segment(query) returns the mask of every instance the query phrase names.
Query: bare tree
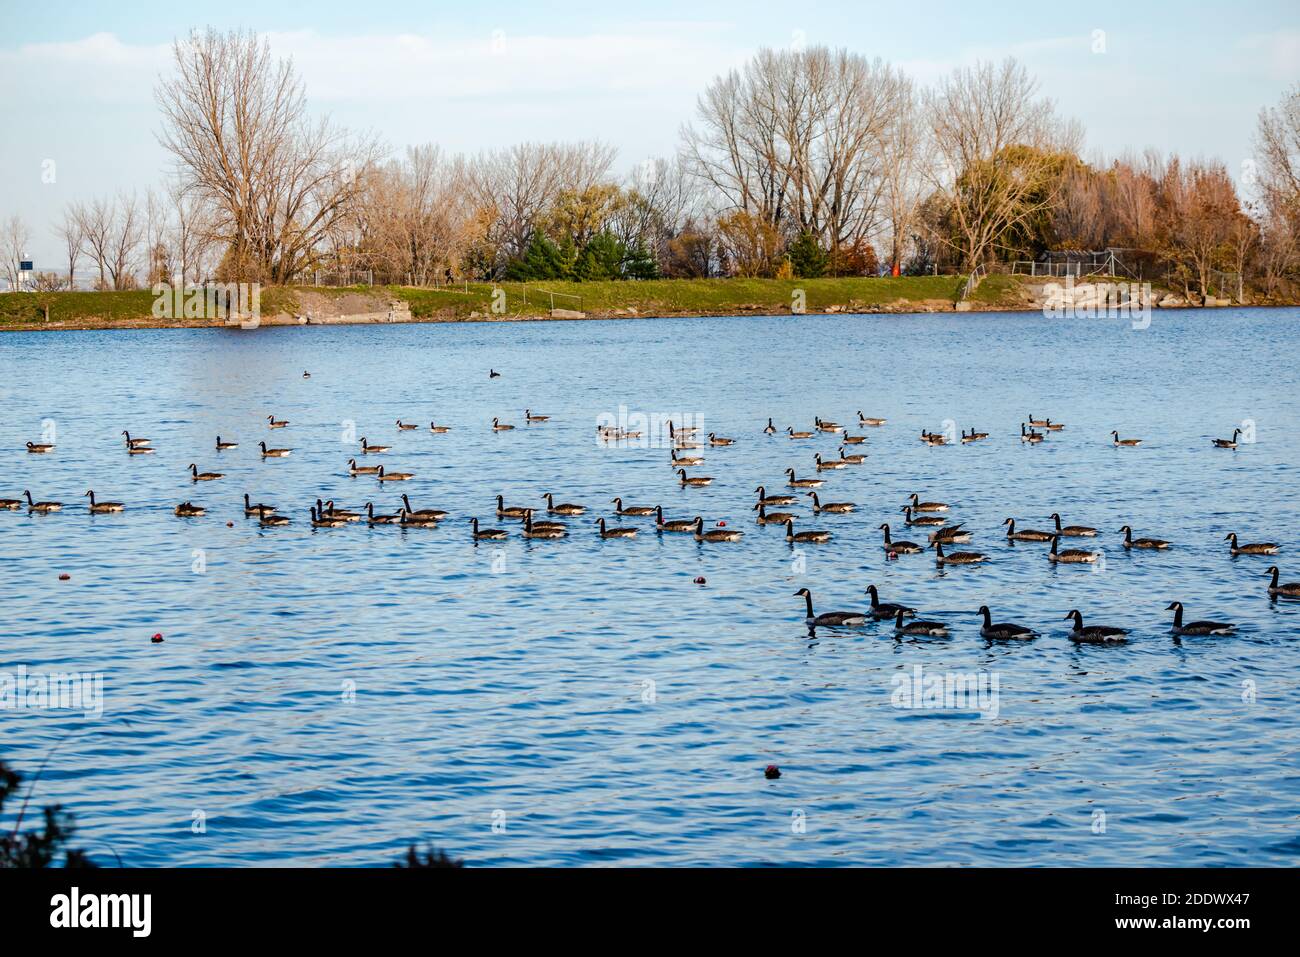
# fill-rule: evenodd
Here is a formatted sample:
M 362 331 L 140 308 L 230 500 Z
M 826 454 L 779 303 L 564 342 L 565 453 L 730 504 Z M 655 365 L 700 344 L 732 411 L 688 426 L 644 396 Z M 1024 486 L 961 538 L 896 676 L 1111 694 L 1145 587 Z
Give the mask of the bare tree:
M 68 267 L 67 278 L 67 289 L 75 289 L 75 269 L 82 255 L 85 237 L 83 227 L 74 207 L 65 207 L 62 219 L 55 230 L 57 236 L 62 240 Z
M 0 228 L 0 266 L 11 290 L 18 291 L 20 283 L 20 264 L 30 242 L 30 233 L 26 224 L 20 216 L 14 214 L 7 219 Z

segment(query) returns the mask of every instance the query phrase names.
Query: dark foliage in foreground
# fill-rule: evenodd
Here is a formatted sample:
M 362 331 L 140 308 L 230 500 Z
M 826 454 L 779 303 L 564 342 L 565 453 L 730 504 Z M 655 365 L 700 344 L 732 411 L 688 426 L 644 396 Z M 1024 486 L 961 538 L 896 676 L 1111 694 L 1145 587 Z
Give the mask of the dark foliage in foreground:
M 404 860 L 400 860 L 392 865 L 397 868 L 460 868 L 464 867 L 464 862 L 450 857 L 440 849 L 429 847 L 422 853 L 413 845 L 409 848 Z
M 0 834 L 0 868 L 37 868 L 58 867 L 55 858 L 71 838 L 75 829 L 70 815 L 58 805 L 43 808 L 43 830 L 20 831 L 26 804 L 25 800 L 16 814 L 12 830 Z M 20 775 L 0 761 L 0 820 L 4 820 L 4 807 L 7 799 L 17 791 L 22 780 Z M 70 868 L 95 867 L 80 849 L 67 849 L 64 866 Z

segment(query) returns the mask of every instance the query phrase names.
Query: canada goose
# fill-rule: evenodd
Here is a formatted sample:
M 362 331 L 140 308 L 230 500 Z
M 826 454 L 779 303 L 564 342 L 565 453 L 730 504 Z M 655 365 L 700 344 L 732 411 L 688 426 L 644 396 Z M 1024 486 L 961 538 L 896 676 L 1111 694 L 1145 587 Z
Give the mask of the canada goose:
M 1123 547 L 1127 549 L 1133 548 L 1144 549 L 1163 550 L 1168 549 L 1170 543 L 1164 540 L 1149 538 L 1133 539 L 1131 527 L 1125 524 L 1120 530 L 1124 535 Z
M 1061 518 L 1059 513 L 1053 513 L 1049 516 L 1055 523 L 1055 531 L 1058 536 L 1065 537 L 1096 537 L 1098 531 L 1094 528 L 1085 526 L 1062 526 Z
M 399 510 L 399 524 L 403 527 L 432 528 L 437 528 L 438 524 L 437 520 L 431 517 L 411 513 L 404 508 Z
M 348 459 L 349 471 L 352 476 L 366 474 L 376 474 L 382 466 L 358 466 L 355 459 Z
M 820 417 L 815 417 L 815 425 L 816 429 L 823 432 L 834 433 L 843 431 L 843 427 L 837 423 L 822 420 Z
M 224 477 L 224 473 L 208 472 L 199 472 L 196 465 L 192 463 L 189 467 L 194 482 L 203 481 L 213 481 L 218 480 Z
M 219 434 L 216 438 L 216 442 L 215 446 L 217 451 L 221 451 L 230 450 L 238 447 L 238 442 L 223 442 Z
M 29 490 L 25 490 L 24 495 L 27 501 L 28 508 L 29 512 L 47 513 L 62 510 L 62 503 L 53 501 L 34 501 Z
M 910 526 L 932 527 L 945 525 L 947 520 L 945 518 L 935 515 L 931 515 L 913 516 L 913 510 L 911 505 L 905 505 L 901 509 L 905 516 L 905 523 Z
M 981 636 L 990 639 L 1000 639 L 1027 640 L 1039 637 L 1037 632 L 1024 626 L 1012 623 L 993 623 L 988 605 L 982 605 L 978 611 L 983 617 L 983 624 L 981 628 Z
M 1060 431 L 1065 429 L 1065 425 L 1062 423 L 1054 423 L 1049 417 L 1045 422 L 1043 426 L 1047 431 Z
M 277 511 L 275 507 L 260 503 L 256 504 L 251 503 L 250 495 L 244 492 L 244 512 L 246 516 L 259 515 L 266 515 L 273 514 Z
M 341 518 L 349 522 L 355 522 L 360 521 L 362 515 L 354 511 L 343 509 L 336 509 L 334 499 L 327 500 L 324 504 L 324 508 L 321 507 L 319 498 L 317 501 L 318 510 L 323 514 L 333 518 Z
M 714 432 L 708 433 L 709 444 L 713 446 L 729 446 L 734 444 L 735 440 L 732 438 L 719 437 Z
M 558 529 L 563 531 L 567 531 L 567 525 L 563 522 L 555 520 L 537 520 L 532 518 L 537 512 L 531 507 L 526 509 L 525 521 L 532 519 L 532 524 L 535 529 Z
M 817 493 L 814 491 L 806 493 L 813 501 L 813 508 L 814 514 L 819 514 L 822 512 L 837 513 L 839 514 L 852 512 L 856 507 L 855 503 L 847 502 L 835 502 L 821 503 Z
M 494 417 L 492 421 L 492 431 L 506 431 L 513 430 L 516 426 L 509 424 L 501 423 L 497 417 Z
M 1272 576 L 1268 591 L 1271 597 L 1300 598 L 1300 583 L 1293 583 L 1279 584 L 1280 571 L 1277 566 L 1271 566 L 1266 573 Z
M 403 492 L 401 499 L 406 510 L 412 517 L 429 518 L 439 521 L 447 517 L 449 513 L 444 510 L 434 508 L 416 509 L 412 507 L 407 494 Z M 522 517 L 522 513 L 518 517 Z
M 914 512 L 939 512 L 948 511 L 950 507 L 947 503 L 937 502 L 920 502 L 917 492 L 910 495 L 911 506 Z
M 525 507 L 517 506 L 505 507 L 502 495 L 497 495 L 497 503 L 496 514 L 498 518 L 504 518 L 521 519 L 525 518 L 528 511 Z
M 1014 518 L 1006 518 L 1003 523 L 1007 528 L 1006 536 L 1008 540 L 1017 541 L 1047 542 L 1056 537 L 1054 533 L 1030 529 L 1026 529 L 1017 531 Z
M 832 538 L 830 531 L 814 530 L 794 532 L 793 517 L 785 520 L 786 532 L 785 537 L 787 542 L 794 543 L 828 543 Z
M 545 422 L 550 419 L 550 415 L 534 415 L 529 409 L 525 409 L 525 420 L 528 422 Z
M 759 504 L 768 505 L 794 505 L 797 501 L 796 496 L 787 494 L 767 495 L 765 491 L 765 487 L 761 485 L 754 490 L 759 497 Z
M 542 497 L 546 500 L 548 513 L 574 516 L 583 514 L 586 510 L 585 506 L 569 503 L 563 503 L 556 506 L 553 501 L 553 493 L 544 493 Z
M 864 416 L 862 412 L 858 410 L 858 420 L 860 425 L 865 426 L 879 427 L 885 425 L 887 420 L 883 418 L 871 417 Z
M 489 369 L 489 378 L 496 378 L 501 377 L 501 373 L 497 372 L 493 369 Z
M 373 445 L 369 444 L 367 438 L 363 436 L 360 440 L 361 450 L 363 454 L 381 454 L 391 451 L 391 446 L 381 445 Z
M 1236 628 L 1235 624 L 1209 621 L 1195 621 L 1184 624 L 1183 619 L 1184 607 L 1181 602 L 1176 601 L 1168 605 L 1166 610 L 1171 610 L 1175 612 L 1172 631 L 1175 635 L 1195 636 L 1226 635 L 1232 634 Z
M 262 458 L 279 458 L 288 457 L 293 449 L 285 448 L 268 448 L 263 440 L 259 444 Z
M 989 438 L 990 433 L 986 432 L 978 432 L 973 428 L 971 428 L 968 435 L 963 429 L 962 440 L 966 442 L 981 441 Z
M 694 530 L 695 524 L 693 520 L 676 519 L 666 520 L 663 517 L 662 506 L 656 506 L 656 528 L 658 531 L 677 532 L 689 532 Z
M 961 522 L 956 525 L 939 528 L 928 534 L 928 542 L 932 544 L 938 542 L 946 545 L 953 544 L 965 544 L 972 541 L 973 533 L 963 528 Z
M 713 477 L 707 476 L 688 476 L 683 468 L 677 469 L 680 479 L 680 484 L 684 487 L 702 487 L 710 485 L 713 481 Z
M 568 534 L 564 529 L 551 526 L 543 527 L 536 526 L 533 522 L 531 516 L 531 509 L 525 517 L 525 524 L 522 537 L 530 539 L 556 539 L 564 537 Z
M 788 479 L 787 485 L 791 487 L 804 488 L 819 488 L 826 483 L 821 479 L 796 479 L 794 468 L 787 468 L 786 472 Z
M 477 541 L 482 540 L 504 540 L 508 537 L 508 533 L 504 529 L 488 528 L 480 529 L 478 517 L 471 517 L 472 538 Z
M 821 457 L 820 453 L 815 453 L 815 466 L 818 471 L 845 469 L 848 463 L 841 460 L 828 460 L 824 461 Z
M 796 431 L 791 427 L 787 427 L 787 432 L 791 439 L 808 439 L 812 438 L 814 433 L 811 431 Z
M 884 532 L 884 547 L 886 551 L 891 551 L 897 554 L 913 554 L 921 552 L 921 546 L 915 543 L 908 541 L 898 541 L 892 540 L 890 528 L 889 524 L 883 524 L 878 527 Z
M 139 437 L 133 438 L 128 431 L 124 430 L 120 433 L 124 436 L 125 442 L 128 448 L 135 447 L 141 447 L 151 445 L 151 440 L 147 438 L 141 438 Z
M 33 454 L 45 454 L 55 450 L 55 444 L 39 444 L 28 441 L 26 445 L 27 452 Z
M 1117 430 L 1113 430 L 1111 434 L 1113 441 L 1113 445 L 1117 447 L 1137 447 L 1142 443 L 1142 439 L 1131 438 L 1121 439 Z
M 275 429 L 287 427 L 290 421 L 286 420 L 276 420 L 273 415 L 268 415 L 267 417 L 270 428 Z
M 1028 425 L 1035 428 L 1045 428 L 1050 424 L 1050 419 L 1035 419 L 1031 413 L 1028 417 Z
M 606 539 L 621 538 L 635 538 L 638 529 L 631 527 L 606 527 L 606 520 L 602 515 L 597 521 L 601 537 Z
M 846 453 L 845 445 L 841 445 L 839 448 L 841 462 L 853 465 L 859 465 L 865 463 L 867 456 L 866 454 L 850 453 Z
M 395 524 L 400 523 L 401 519 L 400 513 L 381 514 L 375 514 L 373 502 L 366 502 L 366 516 L 368 524 Z
M 120 502 L 97 502 L 93 490 L 88 490 L 84 495 L 90 498 L 89 511 L 92 513 L 114 513 L 124 511 L 124 504 Z
M 263 507 L 259 507 L 258 517 L 260 526 L 271 527 L 278 527 L 290 524 L 291 520 L 286 516 L 274 514 L 274 510 Z
M 868 438 L 863 435 L 851 435 L 847 433 L 841 436 L 841 441 L 845 444 L 851 445 L 864 444 Z
M 768 417 L 767 424 L 763 430 L 764 433 L 770 435 L 775 434 L 777 430 L 773 423 L 772 417 Z
M 400 418 L 396 420 L 396 426 L 399 431 L 412 431 L 417 429 L 419 425 L 412 423 L 404 423 Z
M 670 465 L 675 468 L 686 467 L 695 467 L 703 464 L 704 460 L 701 456 L 693 456 L 677 457 L 675 448 L 670 450 Z
M 0 509 L 7 510 L 17 510 L 22 507 L 23 503 L 22 499 L 6 498 L 0 498 Z
M 1068 549 L 1064 551 L 1058 551 L 1059 536 L 1053 535 L 1051 541 L 1051 548 L 1047 556 L 1049 562 L 1058 563 L 1091 564 L 1096 562 L 1100 553 L 1079 549 Z
M 174 510 L 174 514 L 180 517 L 198 517 L 203 516 L 206 512 L 206 508 L 187 501 L 176 506 Z
M 876 584 L 871 584 L 864 591 L 871 596 L 870 614 L 877 619 L 889 619 L 901 614 L 907 617 L 914 617 L 917 611 L 913 608 L 899 603 L 883 602 L 879 600 L 878 590 Z
M 434 422 L 430 422 L 429 429 L 430 432 L 436 434 L 444 434 L 450 431 L 450 426 L 438 425 Z
M 648 506 L 624 506 L 621 497 L 616 497 L 611 501 L 616 507 L 616 514 L 624 516 L 647 516 L 655 514 L 655 508 Z
M 1031 431 L 1026 431 L 1025 423 L 1022 423 L 1020 437 L 1022 442 L 1031 443 L 1041 443 L 1045 437 L 1043 433 Z
M 1241 433 L 1241 429 L 1234 429 L 1231 439 L 1213 439 L 1212 442 L 1215 447 L 1229 449 L 1237 449 L 1237 438 Z
M 752 507 L 759 512 L 756 521 L 759 525 L 776 524 L 783 524 L 788 520 L 792 520 L 797 517 L 795 513 L 787 512 L 767 512 L 764 504 L 760 503 Z
M 942 637 L 948 636 L 948 631 L 945 625 L 939 621 L 918 620 L 910 622 L 904 622 L 904 611 L 900 608 L 895 617 L 895 633 L 899 635 L 908 635 Z
M 1231 542 L 1230 551 L 1233 556 L 1241 554 L 1254 555 L 1272 555 L 1278 553 L 1280 546 L 1276 543 L 1250 543 L 1242 545 L 1238 544 L 1237 534 L 1233 532 L 1225 537 L 1225 541 Z
M 387 472 L 382 465 L 375 474 L 378 481 L 382 482 L 387 481 L 403 481 L 412 479 L 415 473 L 407 472 Z
M 304 370 L 302 374 L 302 378 L 311 378 L 311 375 L 309 371 Z
M 934 547 L 936 555 L 936 565 L 965 565 L 983 563 L 988 561 L 988 557 L 982 553 L 976 552 L 955 552 L 948 555 L 943 554 L 943 542 L 935 542 Z
M 806 614 L 805 623 L 811 627 L 821 626 L 830 627 L 858 627 L 866 624 L 867 620 L 866 614 L 861 612 L 845 612 L 841 611 L 824 613 L 820 615 L 815 615 L 811 593 L 807 588 L 802 588 L 793 595 L 797 597 L 804 597 L 806 602 Z
M 140 445 L 136 446 L 128 445 L 127 448 L 128 454 L 132 456 L 154 454 L 156 450 L 148 445 Z
M 932 446 L 941 446 L 947 444 L 946 437 L 939 433 L 934 433 L 923 429 L 920 436 L 921 441 Z
M 1082 613 L 1077 610 L 1073 610 L 1066 615 L 1064 620 L 1074 620 L 1074 626 L 1069 634 L 1070 640 L 1081 643 L 1117 643 L 1125 641 L 1128 633 L 1126 629 L 1108 626 L 1084 626 Z
M 318 528 L 330 528 L 341 527 L 347 524 L 346 520 L 341 518 L 337 518 L 321 514 L 314 505 L 310 508 L 311 520 L 311 526 Z

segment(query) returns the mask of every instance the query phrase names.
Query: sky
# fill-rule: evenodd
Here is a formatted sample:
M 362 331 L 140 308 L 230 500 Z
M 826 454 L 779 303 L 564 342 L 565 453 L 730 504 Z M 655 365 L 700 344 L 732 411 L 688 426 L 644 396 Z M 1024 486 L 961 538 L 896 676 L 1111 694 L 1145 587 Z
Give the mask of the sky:
M 374 3 L 280 0 L 58 2 L 0 1 L 0 88 L 6 91 L 0 146 L 0 221 L 16 213 L 28 221 L 37 268 L 58 270 L 61 256 L 53 228 L 67 202 L 159 185 L 170 167 L 159 142 L 153 87 L 168 70 L 171 43 L 196 28 L 252 29 L 267 36 L 276 54 L 291 57 L 304 80 L 311 108 L 350 128 L 373 133 L 394 150 L 431 141 L 452 152 L 474 152 L 526 140 L 599 139 L 618 147 L 620 170 L 631 170 L 647 158 L 673 155 L 702 88 L 717 74 L 742 64 L 761 47 L 825 44 L 888 60 L 925 84 L 976 60 L 1015 56 L 1029 67 L 1062 114 L 1082 121 L 1089 157 L 1146 149 L 1220 158 L 1237 177 L 1249 156 L 1256 115 L 1300 80 L 1300 3 L 1270 0 L 1232 6 L 1198 1 L 1052 4 L 946 2 L 658 2 L 651 4 L 569 3 L 545 9 L 534 3 L 481 0 L 475 4 L 392 0 Z

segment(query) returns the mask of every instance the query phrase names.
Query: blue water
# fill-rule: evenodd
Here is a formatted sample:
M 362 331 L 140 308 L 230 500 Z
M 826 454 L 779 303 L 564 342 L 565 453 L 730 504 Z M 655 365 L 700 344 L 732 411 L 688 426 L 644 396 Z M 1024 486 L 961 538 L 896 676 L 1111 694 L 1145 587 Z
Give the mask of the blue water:
M 0 511 L 5 616 L 0 621 L 0 670 L 102 672 L 104 713 L 0 709 L 0 755 L 30 778 L 48 758 L 34 801 L 68 806 L 93 859 L 130 865 L 382 865 L 427 840 L 475 864 L 1292 865 L 1300 854 L 1297 663 L 1300 603 L 1269 603 L 1263 569 L 1277 561 L 1287 581 L 1300 580 L 1296 469 L 1300 461 L 1300 311 L 1158 312 L 1146 331 L 1112 320 L 1047 321 L 1035 315 L 858 316 L 27 334 L 0 336 L 0 496 L 64 500 L 60 515 Z M 823 499 L 857 501 L 859 511 L 799 522 L 835 533 L 830 545 L 789 547 L 781 530 L 753 524 L 754 486 L 780 489 L 786 466 L 811 475 L 813 452 L 834 453 L 833 437 L 801 443 L 762 434 L 765 419 L 809 429 L 816 414 L 868 434 L 866 465 L 824 475 Z M 662 449 L 597 445 L 595 424 L 619 411 L 692 415 L 737 445 L 702 451 L 711 488 L 681 489 Z M 949 502 L 991 564 L 938 571 L 930 554 L 885 558 L 877 525 L 923 542 L 924 529 L 903 529 L 899 507 L 910 493 Z M 820 610 L 863 608 L 869 583 L 949 624 L 950 637 L 896 643 L 888 625 L 808 635 L 796 589 L 810 587 Z M 590 523 L 614 497 L 745 530 L 743 542 L 715 544 L 643 529 L 634 541 L 600 541 Z M 996 675 L 998 712 L 894 706 L 895 675 Z M 437 529 L 311 529 L 305 510 L 318 497 L 392 512 L 400 494 L 453 515 Z M 1001 520 L 1044 529 L 1052 512 L 1100 529 L 1101 567 L 1049 567 L 1041 545 L 1006 545 Z M 516 523 L 493 518 L 494 497 L 539 506 L 544 491 L 591 507 L 561 542 L 520 540 Z M 354 434 L 395 448 L 365 461 L 417 473 L 390 486 L 346 474 Z M 1236 621 L 1234 637 L 1172 639 L 1165 605 L 1176 598 L 1196 617 Z M 1073 646 L 1062 616 L 1077 606 L 1089 620 L 1133 629 L 1122 647 Z M 1036 642 L 992 645 L 980 638 L 975 608 L 1041 629 Z M 928 448 L 916 436 L 945 422 L 993 433 L 977 445 Z M 241 513 L 244 491 L 292 516 L 290 528 L 262 529 Z M 1040 448 L 1021 445 L 1018 426 L 1030 413 L 1068 424 Z M 1283 543 L 1277 558 L 1228 556 L 1226 532 Z M 1117 528 L 1174 541 L 1167 554 L 1124 553 Z M 468 516 L 511 529 L 507 543 L 471 543 Z M 1209 444 L 1249 418 L 1257 440 L 1230 453 Z M 90 487 L 128 510 L 90 517 L 80 496 Z M 41 457 L 22 448 L 52 420 L 57 450 Z M 152 438 L 156 455 L 128 457 L 120 430 Z M 208 506 L 204 519 L 176 519 L 171 508 L 186 498 Z M 259 460 L 260 439 L 296 450 L 288 460 Z M 1147 440 L 1140 449 L 1113 449 L 1110 429 Z M 189 462 L 227 478 L 192 486 Z M 890 420 L 882 429 L 857 429 L 856 410 Z M 494 414 L 520 428 L 496 435 L 487 428 Z M 525 428 L 524 407 L 554 418 Z M 241 447 L 215 453 L 216 433 Z M 399 434 L 398 416 L 424 428 Z M 292 422 L 270 432 L 267 414 Z

